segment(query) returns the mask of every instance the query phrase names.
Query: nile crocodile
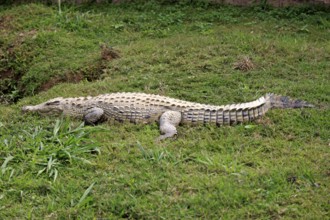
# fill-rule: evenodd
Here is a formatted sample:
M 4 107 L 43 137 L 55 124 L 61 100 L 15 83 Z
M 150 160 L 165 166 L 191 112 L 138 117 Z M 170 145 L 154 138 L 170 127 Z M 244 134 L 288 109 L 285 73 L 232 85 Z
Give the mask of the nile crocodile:
M 111 119 L 119 121 L 127 121 L 135 123 L 148 123 L 156 121 L 159 122 L 161 135 L 158 139 L 163 139 L 177 135 L 176 125 L 188 123 L 212 123 L 218 125 L 229 125 L 253 120 L 265 114 L 269 109 L 276 108 L 295 108 L 312 107 L 314 106 L 302 100 L 293 100 L 287 97 L 268 93 L 255 101 L 244 103 L 218 106 L 184 101 L 177 99 L 156 95 L 140 93 L 112 93 L 95 96 L 72 98 L 65 98 L 59 97 L 34 106 L 25 106 L 22 108 L 23 112 L 37 112 L 43 115 L 62 114 L 76 117 L 84 120 L 86 124 L 94 125 L 100 122 Z

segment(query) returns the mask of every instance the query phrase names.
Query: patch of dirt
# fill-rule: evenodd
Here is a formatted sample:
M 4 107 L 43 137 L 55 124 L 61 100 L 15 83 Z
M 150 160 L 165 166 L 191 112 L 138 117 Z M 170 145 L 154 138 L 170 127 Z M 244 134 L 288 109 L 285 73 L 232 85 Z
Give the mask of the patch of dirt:
M 68 82 L 71 83 L 77 83 L 84 79 L 85 78 L 83 74 L 81 73 L 72 74 L 69 73 L 64 76 L 60 76 L 51 78 L 51 79 L 40 86 L 38 90 L 39 92 L 43 91 L 47 91 L 48 90 L 54 86 L 60 83 Z
M 104 44 L 103 44 L 99 47 L 101 47 L 101 57 L 103 60 L 110 61 L 114 59 L 120 58 L 120 54 L 118 50 L 117 50 L 112 47 L 108 46 Z
M 20 53 L 17 57 L 16 51 L 20 51 L 21 46 L 27 38 L 35 37 L 37 32 L 34 30 L 30 30 L 32 31 L 22 32 L 18 34 L 13 42 L 9 44 L 2 44 L 0 50 L 0 66 L 1 64 L 0 73 L 0 103 L 4 103 L 9 104 L 18 101 L 23 96 L 23 92 L 20 86 L 20 81 L 23 75 L 20 69 L 21 62 L 17 62 L 17 58 L 23 55 Z M 1 28 L 10 28 L 9 21 L 6 20 L 12 18 L 8 16 L 6 17 L 0 17 L 0 30 L 8 33 L 11 30 Z M 27 53 L 25 57 L 29 57 Z M 15 66 L 11 65 L 15 62 Z
M 48 81 L 44 83 L 39 87 L 38 92 L 45 91 L 49 90 L 49 89 L 58 84 L 63 83 L 78 83 L 83 80 L 91 81 L 95 81 L 96 80 L 101 79 L 103 73 L 105 72 L 106 68 L 103 58 L 102 59 L 95 63 L 83 69 L 75 71 L 69 72 L 63 76 L 57 76 L 53 77 Z
M 9 87 L 13 86 L 16 87 L 18 83 L 22 76 L 19 74 L 15 73 L 15 71 L 11 69 L 7 69 L 0 71 L 0 92 L 4 93 L 3 89 L 4 85 L 5 87 Z M 5 83 L 6 81 L 8 83 L 7 84 Z M 9 85 L 8 82 L 9 82 L 10 82 Z
M 0 78 L 1 80 L 9 78 L 16 78 L 15 75 L 15 74 L 12 70 L 8 69 L 10 70 L 5 70 L 0 72 Z
M 12 17 L 7 15 L 8 16 L 1 16 L 0 19 L 0 30 L 4 30 L 9 29 L 12 27 L 11 23 Z
M 21 94 L 17 88 L 21 75 L 17 74 L 12 70 L 11 69 L 8 69 L 0 71 L 0 103 L 3 104 L 9 104 L 13 102 L 15 102 L 20 98 Z
M 107 63 L 114 59 L 120 58 L 119 51 L 111 47 L 102 44 L 100 54 L 100 59 L 93 63 L 78 70 L 73 71 L 69 71 L 65 74 L 60 76 L 55 76 L 51 77 L 48 81 L 44 82 L 36 91 L 39 92 L 48 90 L 54 86 L 61 83 L 77 83 L 83 80 L 92 81 L 96 80 L 101 79 L 102 75 L 107 71 Z M 25 94 L 25 89 L 20 80 L 24 73 L 18 73 L 11 69 L 6 69 L 1 71 L 0 72 L 0 103 L 12 103 L 17 101 L 21 98 L 30 94 Z M 0 58 L 2 57 L 10 59 L 15 57 L 16 50 L 20 45 L 24 43 L 25 39 L 30 38 L 34 38 L 38 35 L 36 30 L 31 30 L 26 32 L 22 32 L 17 35 L 17 39 L 10 45 L 5 48 L 6 53 L 2 53 L 0 48 Z
M 105 62 L 120 58 L 120 52 L 112 47 L 105 45 L 107 44 L 103 44 L 100 46 L 101 50 L 101 58 L 98 62 L 93 64 L 82 70 L 68 73 L 67 74 L 63 76 L 53 77 L 48 81 L 39 87 L 38 91 L 45 91 L 60 83 L 68 82 L 69 83 L 77 83 L 85 79 L 89 81 L 94 81 L 101 78 L 102 73 L 105 71 L 106 67 Z

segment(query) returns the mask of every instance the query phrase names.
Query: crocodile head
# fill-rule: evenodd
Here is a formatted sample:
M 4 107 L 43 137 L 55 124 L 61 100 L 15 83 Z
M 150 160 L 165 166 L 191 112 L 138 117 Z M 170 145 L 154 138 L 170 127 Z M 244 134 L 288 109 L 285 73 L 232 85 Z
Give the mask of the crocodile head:
M 52 99 L 40 104 L 33 106 L 23 106 L 22 108 L 22 112 L 36 112 L 42 115 L 60 115 L 63 111 L 63 102 L 62 104 L 63 98 L 61 97 L 53 99 Z

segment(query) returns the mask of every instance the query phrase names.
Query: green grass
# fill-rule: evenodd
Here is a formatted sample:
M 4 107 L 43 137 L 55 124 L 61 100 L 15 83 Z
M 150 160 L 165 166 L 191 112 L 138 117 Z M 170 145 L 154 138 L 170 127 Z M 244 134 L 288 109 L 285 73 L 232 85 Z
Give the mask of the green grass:
M 0 104 L 0 219 L 26 218 L 37 219 L 89 219 L 93 218 L 170 219 L 271 219 L 326 219 L 329 215 L 330 166 L 329 162 L 330 112 L 330 18 L 328 12 L 307 8 L 268 9 L 197 5 L 161 5 L 150 3 L 142 5 L 97 5 L 74 7 L 62 6 L 62 14 L 58 14 L 57 8 L 38 4 L 25 4 L 13 6 L 0 6 L 0 77 L 11 72 L 11 77 L 0 79 L 1 99 L 8 104 Z M 106 123 L 96 127 L 83 127 L 78 120 L 25 114 L 20 113 L 21 106 L 39 103 L 58 96 L 68 97 L 93 95 L 121 91 L 135 91 L 160 94 L 191 101 L 216 104 L 250 101 L 268 92 L 272 92 L 308 101 L 316 105 L 316 109 L 274 110 L 257 122 L 234 126 L 180 126 L 177 140 L 154 141 L 159 134 L 158 124 L 144 125 Z M 100 44 L 111 46 L 120 51 L 121 58 L 108 61 L 102 59 Z M 250 57 L 256 68 L 243 72 L 232 67 L 244 56 Z

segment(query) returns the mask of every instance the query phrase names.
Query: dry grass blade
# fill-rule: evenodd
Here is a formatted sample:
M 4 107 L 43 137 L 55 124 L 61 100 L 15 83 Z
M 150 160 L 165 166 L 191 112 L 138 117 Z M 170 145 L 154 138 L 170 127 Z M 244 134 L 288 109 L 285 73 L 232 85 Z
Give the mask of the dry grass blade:
M 234 63 L 234 69 L 235 69 L 242 71 L 247 71 L 251 70 L 255 68 L 255 66 L 252 62 L 250 58 L 246 56 L 245 56 L 238 61 Z

